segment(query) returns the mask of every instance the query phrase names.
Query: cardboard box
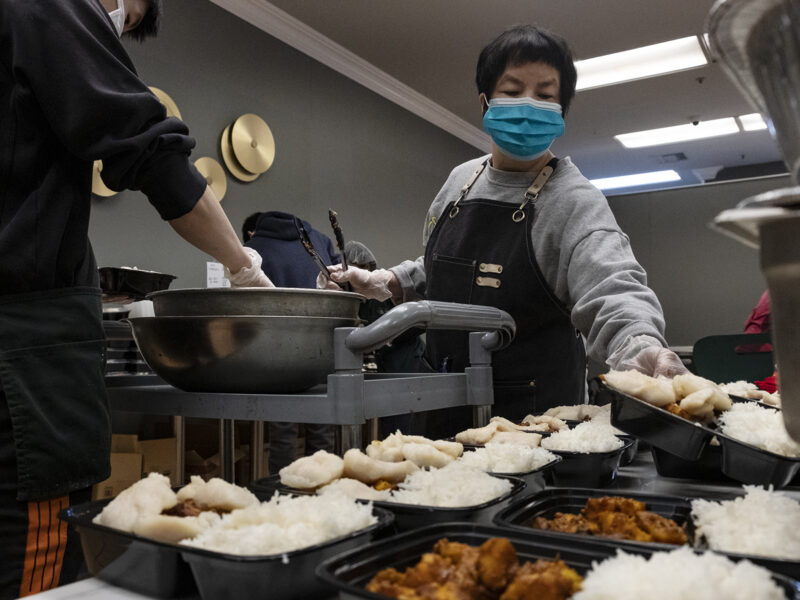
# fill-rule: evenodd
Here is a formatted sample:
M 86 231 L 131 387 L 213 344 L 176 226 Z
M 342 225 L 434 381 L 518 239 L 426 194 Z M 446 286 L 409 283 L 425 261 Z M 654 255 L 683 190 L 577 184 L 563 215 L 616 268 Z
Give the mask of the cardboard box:
M 93 486 L 92 499 L 96 500 L 114 497 L 151 472 L 159 472 L 170 478 L 170 482 L 173 487 L 180 485 L 177 472 L 177 442 L 175 438 L 139 441 L 136 435 L 113 434 L 112 438 L 110 459 L 111 467 L 111 473 L 108 479 Z
M 115 497 L 122 491 L 133 484 L 141 478 L 143 459 L 142 454 L 137 451 L 137 435 L 123 435 L 113 434 L 112 438 L 110 459 L 111 471 L 109 478 L 93 486 L 92 493 L 92 499 L 97 500 Z
M 169 477 L 171 486 L 175 487 L 183 484 L 178 480 L 177 465 L 177 442 L 176 438 L 166 438 L 162 439 L 137 441 L 138 452 L 142 455 L 142 475 L 145 476 L 152 472 L 157 472 Z

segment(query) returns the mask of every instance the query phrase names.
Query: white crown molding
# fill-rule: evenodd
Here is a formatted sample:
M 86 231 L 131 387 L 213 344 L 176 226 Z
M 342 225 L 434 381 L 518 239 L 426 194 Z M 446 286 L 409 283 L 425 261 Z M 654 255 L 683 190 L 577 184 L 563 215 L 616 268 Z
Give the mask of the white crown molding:
M 491 147 L 490 137 L 485 133 L 376 67 L 265 0 L 210 0 L 215 4 L 301 52 L 376 93 L 469 144 L 488 153 Z

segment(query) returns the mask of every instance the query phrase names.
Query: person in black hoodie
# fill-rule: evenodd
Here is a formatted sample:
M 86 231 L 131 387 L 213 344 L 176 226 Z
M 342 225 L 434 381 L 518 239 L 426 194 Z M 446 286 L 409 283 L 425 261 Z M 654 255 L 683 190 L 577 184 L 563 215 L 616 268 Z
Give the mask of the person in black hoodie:
M 194 143 L 182 121 L 167 117 L 164 107 L 140 79 L 119 37 L 124 34 L 140 40 L 158 32 L 160 0 L 0 0 L 0 532 L 0 599 L 21 597 L 57 587 L 76 578 L 82 562 L 79 536 L 55 517 L 61 509 L 90 500 L 92 484 L 108 478 L 111 431 L 104 377 L 105 344 L 97 266 L 88 237 L 93 161 L 103 160 L 103 179 L 108 188 L 141 190 L 165 221 L 187 241 L 225 265 L 233 285 L 268 286 L 257 252 L 244 248 L 205 180 L 188 159 Z
M 277 287 L 316 288 L 317 267 L 301 243 L 294 215 L 277 211 L 262 212 L 258 217 L 252 237 L 246 241 L 245 246 L 254 249 L 262 256 L 262 270 Z M 270 422 L 269 427 L 270 448 L 269 459 L 269 474 L 275 474 L 295 459 L 298 424 L 285 422 Z M 305 424 L 305 455 L 310 455 L 319 450 L 333 451 L 334 427 L 329 425 Z M 340 259 L 330 238 L 315 229 L 306 221 L 302 222 L 311 242 L 327 265 L 338 264 Z

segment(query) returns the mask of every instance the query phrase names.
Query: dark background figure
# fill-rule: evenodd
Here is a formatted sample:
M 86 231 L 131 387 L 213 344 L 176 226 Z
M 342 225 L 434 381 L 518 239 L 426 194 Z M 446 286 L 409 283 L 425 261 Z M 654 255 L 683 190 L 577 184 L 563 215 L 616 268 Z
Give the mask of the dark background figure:
M 425 347 L 422 337 L 423 330 L 415 327 L 403 333 L 389 344 L 375 351 L 374 356 L 378 373 L 418 373 L 422 371 L 421 362 Z M 406 415 L 400 415 L 379 419 L 379 436 L 381 440 L 398 429 L 407 434 L 424 434 L 425 413 L 413 413 Z M 345 244 L 345 255 L 347 264 L 373 272 L 377 267 L 377 261 L 371 250 L 361 242 L 351 240 Z M 359 316 L 366 324 L 373 322 L 392 309 L 395 305 L 391 299 L 384 301 L 368 299 L 360 305 Z
M 769 292 L 765 291 L 760 298 L 757 304 L 753 309 L 748 318 L 744 328 L 744 333 L 764 333 L 770 331 L 771 322 L 770 321 L 770 301 Z
M 276 210 L 253 214 L 249 219 L 256 216 L 254 229 L 247 229 L 248 221 L 243 224 L 243 234 L 253 230 L 252 236 L 244 245 L 255 250 L 262 256 L 262 269 L 277 287 L 304 288 L 316 288 L 317 267 L 300 242 L 294 215 Z M 269 422 L 270 451 L 269 456 L 269 472 L 273 475 L 296 459 L 299 427 L 297 423 L 285 422 Z M 334 446 L 334 427 L 330 425 L 305 424 L 305 455 L 310 455 L 319 450 L 332 451 Z M 316 230 L 307 221 L 302 221 L 312 243 L 327 265 L 338 263 L 340 259 L 334 248 L 333 242 L 324 234 Z
M 295 222 L 295 216 L 289 213 L 274 211 L 259 213 L 252 238 L 246 241 L 245 246 L 255 249 L 262 257 L 262 269 L 277 287 L 316 288 L 316 278 L 319 271 L 300 241 Z M 312 243 L 326 264 L 337 264 L 340 260 L 332 241 L 328 236 L 316 230 L 306 221 L 302 221 Z

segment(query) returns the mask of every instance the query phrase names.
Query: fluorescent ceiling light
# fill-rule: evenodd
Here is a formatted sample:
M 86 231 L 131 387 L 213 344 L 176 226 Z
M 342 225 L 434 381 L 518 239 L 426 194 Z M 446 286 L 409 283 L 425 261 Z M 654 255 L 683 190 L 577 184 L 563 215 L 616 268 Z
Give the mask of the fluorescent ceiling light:
M 739 116 L 738 119 L 744 131 L 754 131 L 767 129 L 767 125 L 760 113 L 753 113 L 750 114 Z
M 575 62 L 578 74 L 576 90 L 588 89 L 690 69 L 706 65 L 708 61 L 697 36 L 683 38 Z
M 739 133 L 739 127 L 733 116 L 709 121 L 701 121 L 696 124 L 687 124 L 629 133 L 613 136 L 627 148 L 638 148 L 707 138 Z
M 589 181 L 601 190 L 622 188 L 647 185 L 675 181 L 679 181 L 681 178 L 677 172 L 673 170 L 664 170 L 660 171 L 643 173 L 622 176 L 594 179 Z

